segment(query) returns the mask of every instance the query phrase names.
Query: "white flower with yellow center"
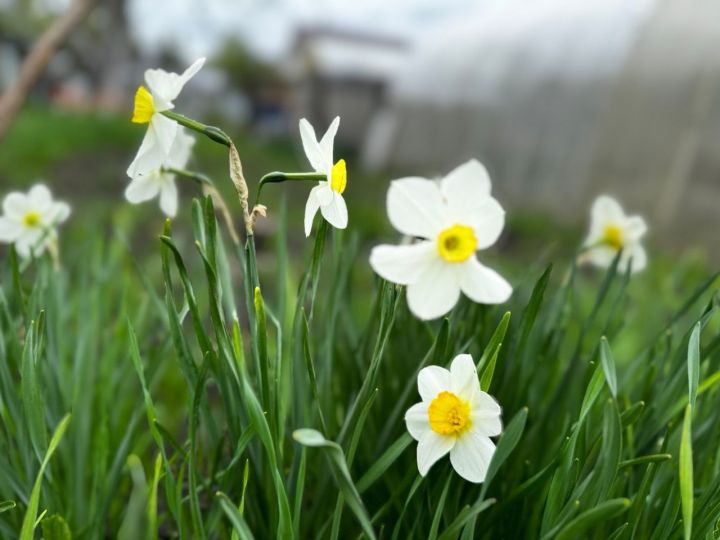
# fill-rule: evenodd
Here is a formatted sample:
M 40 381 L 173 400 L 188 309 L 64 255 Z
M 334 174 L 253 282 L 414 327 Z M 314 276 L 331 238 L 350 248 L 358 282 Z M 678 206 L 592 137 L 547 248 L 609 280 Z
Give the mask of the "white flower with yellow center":
M 418 317 L 425 320 L 440 317 L 452 309 L 459 299 L 461 291 L 473 301 L 485 304 L 504 303 L 512 293 L 512 287 L 496 272 L 480 263 L 475 255 L 476 251 L 487 248 L 495 243 L 504 226 L 504 210 L 491 195 L 491 183 L 485 167 L 476 160 L 469 160 L 438 181 L 415 177 L 399 179 L 392 182 L 387 195 L 387 211 L 391 223 L 400 233 L 420 239 L 409 245 L 383 245 L 373 248 L 370 257 L 370 263 L 375 272 L 388 281 L 406 286 L 409 309 Z
M 136 92 L 132 122 L 142 124 L 149 124 L 148 129 L 137 154 L 127 171 L 128 176 L 133 178 L 159 168 L 167 159 L 170 154 L 180 127 L 175 121 L 160 113 L 174 108 L 173 102 L 178 96 L 187 82 L 199 71 L 205 62 L 205 58 L 200 58 L 181 74 L 169 73 L 161 69 L 150 69 L 145 72 L 145 80 L 148 87 L 140 86 Z
M 167 169 L 181 169 L 185 167 L 189 159 L 195 139 L 181 127 L 177 134 L 169 155 L 159 167 L 142 174 L 137 174 L 132 180 L 125 190 L 125 197 L 131 204 L 137 204 L 151 199 L 159 195 L 161 209 L 168 217 L 173 217 L 177 214 L 178 200 L 178 193 L 175 181 L 175 174 Z
M 623 273 L 632 263 L 632 272 L 637 272 L 645 268 L 647 264 L 647 254 L 641 243 L 641 238 L 647 233 L 647 226 L 643 218 L 639 216 L 627 216 L 619 203 L 611 197 L 604 195 L 597 198 L 592 206 L 590 230 L 583 246 L 587 249 L 581 256 L 582 263 L 586 261 L 600 267 L 609 267 L 618 252 L 622 248 L 622 254 L 618 263 L 618 269 Z
M 450 370 L 437 366 L 424 367 L 418 374 L 418 391 L 423 401 L 414 405 L 405 413 L 406 426 L 411 436 L 418 441 L 417 458 L 419 473 L 424 477 L 432 465 L 449 452 L 452 466 L 459 475 L 470 482 L 479 483 L 484 481 L 490 461 L 495 451 L 495 446 L 490 437 L 498 436 L 502 432 L 501 408 L 491 396 L 481 390 L 474 362 L 470 354 L 459 354 L 452 362 Z
M 305 153 L 314 171 L 325 175 L 327 179 L 321 181 L 311 191 L 306 204 L 304 222 L 305 233 L 308 237 L 311 231 L 314 218 L 319 208 L 323 218 L 336 228 L 341 229 L 347 228 L 348 218 L 347 206 L 342 195 L 345 189 L 347 181 L 346 163 L 343 158 L 333 163 L 333 153 L 334 139 L 338 129 L 340 118 L 336 116 L 322 138 L 318 141 L 313 127 L 305 118 L 301 119 L 299 124 L 301 137 Z
M 66 203 L 53 201 L 52 196 L 48 188 L 42 184 L 36 184 L 27 193 L 11 192 L 4 199 L 2 204 L 3 214 L 0 218 L 0 242 L 14 243 L 18 254 L 22 257 L 26 258 L 33 254 L 38 257 L 45 249 L 50 242 L 54 241 L 57 236 L 56 227 L 67 219 L 70 214 L 70 208 Z

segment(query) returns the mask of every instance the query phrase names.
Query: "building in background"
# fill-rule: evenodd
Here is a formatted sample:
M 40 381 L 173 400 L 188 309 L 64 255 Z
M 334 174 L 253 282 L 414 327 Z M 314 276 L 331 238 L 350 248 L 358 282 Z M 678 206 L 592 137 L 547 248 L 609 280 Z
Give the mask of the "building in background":
M 407 58 L 408 50 L 403 41 L 384 37 L 325 28 L 306 28 L 299 31 L 284 69 L 292 90 L 292 110 L 296 118 L 306 117 L 321 130 L 338 114 L 342 119 L 342 127 L 338 133 L 339 144 L 358 149 L 363 146 L 370 123 L 375 113 L 386 105 L 388 85 Z
M 377 113 L 365 147 L 366 164 L 380 168 L 441 173 L 469 157 L 478 157 L 488 165 L 500 196 L 513 206 L 542 210 L 572 221 L 584 218 L 588 202 L 600 192 L 609 191 L 624 200 L 629 208 L 644 212 L 657 229 L 681 242 L 691 231 L 697 240 L 720 245 L 715 229 L 720 222 L 720 59 L 720 3 L 715 0 L 637 0 L 609 0 L 591 5 L 552 0 L 531 4 L 511 2 L 480 10 L 476 15 L 426 37 L 393 82 L 388 108 Z

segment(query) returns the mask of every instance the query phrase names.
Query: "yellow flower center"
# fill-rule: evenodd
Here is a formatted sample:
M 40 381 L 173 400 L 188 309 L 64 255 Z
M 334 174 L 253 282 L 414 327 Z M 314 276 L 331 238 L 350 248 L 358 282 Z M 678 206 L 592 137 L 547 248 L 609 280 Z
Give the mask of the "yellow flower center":
M 602 242 L 606 244 L 612 248 L 618 250 L 622 248 L 624 243 L 623 240 L 623 231 L 619 226 L 610 224 L 605 227 Z
M 342 194 L 346 188 L 347 178 L 346 164 L 344 159 L 340 159 L 332 168 L 331 173 L 330 186 L 336 193 Z
M 447 391 L 443 391 L 437 395 L 429 405 L 428 412 L 430 426 L 433 431 L 442 435 L 458 435 L 471 427 L 470 405 L 451 392 Z
M 35 211 L 27 212 L 23 218 L 23 224 L 27 227 L 35 227 L 39 225 L 41 220 L 41 217 L 39 213 Z
M 135 95 L 133 116 L 132 117 L 131 122 L 141 124 L 150 122 L 152 117 L 155 112 L 154 104 L 152 94 L 143 86 L 139 86 Z
M 442 231 L 439 235 L 437 241 L 437 247 L 439 255 L 446 261 L 456 263 L 465 261 L 477 250 L 477 241 L 473 229 L 468 226 L 456 224 Z

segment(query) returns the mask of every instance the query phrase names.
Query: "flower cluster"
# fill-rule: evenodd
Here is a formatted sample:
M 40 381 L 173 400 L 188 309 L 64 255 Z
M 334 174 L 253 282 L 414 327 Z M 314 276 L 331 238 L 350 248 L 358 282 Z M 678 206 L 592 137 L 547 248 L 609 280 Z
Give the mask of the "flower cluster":
M 452 310 L 462 295 L 479 304 L 502 304 L 510 298 L 514 289 L 497 271 L 485 265 L 479 253 L 497 243 L 505 224 L 505 210 L 493 196 L 489 173 L 478 160 L 469 160 L 439 179 L 408 177 L 391 181 L 387 194 L 386 207 L 389 222 L 404 238 L 399 245 L 380 245 L 373 248 L 368 261 L 373 270 L 385 280 L 405 287 L 409 311 L 421 320 L 438 319 Z M 491 439 L 502 433 L 501 407 L 490 395 L 481 390 L 476 365 L 468 353 L 455 356 L 449 369 L 429 365 L 418 372 L 417 385 L 422 401 L 412 406 L 405 414 L 406 429 L 417 442 L 417 467 L 422 476 L 447 453 L 456 472 L 469 482 L 483 483 L 496 447 Z M 177 176 L 201 177 L 185 170 L 195 141 L 187 130 L 193 130 L 230 147 L 231 174 L 245 213 L 249 217 L 246 185 L 235 146 L 222 131 L 171 112 L 181 91 L 205 63 L 202 57 L 180 74 L 154 69 L 145 71 L 145 85 L 136 91 L 132 122 L 148 126 L 139 150 L 126 172 L 130 179 L 124 197 L 133 204 L 159 197 L 160 209 L 168 216 L 175 217 L 178 207 Z M 310 191 L 304 211 L 304 234 L 309 237 L 318 211 L 328 223 L 339 230 L 348 227 L 348 210 L 344 196 L 347 183 L 346 160 L 334 160 L 334 145 L 341 119 L 336 116 L 319 140 L 312 125 L 304 118 L 299 121 L 300 136 L 312 173 L 271 173 L 262 179 L 257 194 L 264 183 L 297 180 L 318 182 Z M 638 271 L 646 267 L 646 253 L 640 242 L 648 227 L 639 216 L 627 216 L 617 201 L 607 196 L 598 197 L 592 208 L 590 230 L 584 244 L 581 260 L 608 267 L 617 257 L 620 270 Z M 0 220 L 0 241 L 14 243 L 20 256 L 40 255 L 57 237 L 56 229 L 71 213 L 67 204 L 54 201 L 47 187 L 39 183 L 26 193 L 12 192 L 4 198 Z M 264 205 L 256 204 L 247 230 L 250 237 L 255 215 L 264 215 Z
M 195 140 L 177 122 L 162 114 L 174 108 L 174 101 L 188 82 L 203 66 L 205 59 L 201 58 L 196 61 L 181 74 L 167 72 L 161 69 L 146 70 L 145 79 L 148 89 L 141 85 L 136 92 L 132 122 L 142 124 L 148 124 L 148 128 L 137 154 L 127 170 L 127 174 L 132 180 L 125 192 L 126 199 L 134 204 L 146 201 L 160 195 L 160 206 L 163 212 L 170 217 L 174 217 L 177 211 L 178 197 L 173 170 L 185 168 Z

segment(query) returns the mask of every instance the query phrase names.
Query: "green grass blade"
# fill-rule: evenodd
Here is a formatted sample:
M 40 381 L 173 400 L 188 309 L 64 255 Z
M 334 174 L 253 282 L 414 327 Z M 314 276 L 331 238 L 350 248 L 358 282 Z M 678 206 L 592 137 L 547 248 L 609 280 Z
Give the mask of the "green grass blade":
M 607 338 L 603 336 L 600 343 L 600 352 L 601 362 L 609 389 L 613 398 L 617 398 L 617 376 L 614 358 L 609 344 Z
M 692 440 L 692 407 L 689 403 L 686 408 L 683 423 L 681 437 L 679 459 L 679 479 L 683 521 L 684 539 L 690 540 L 692 535 L 693 504 L 694 502 Z
M 562 529 L 558 533 L 554 540 L 575 540 L 579 538 L 585 538 L 584 533 L 594 526 L 600 523 L 606 522 L 623 513 L 630 507 L 630 500 L 625 498 L 618 498 L 605 501 L 590 509 L 583 512 L 571 521 Z
M 232 524 L 235 531 L 241 540 L 253 540 L 254 536 L 242 514 L 240 512 L 238 508 L 227 495 L 221 492 L 217 492 L 216 495 L 224 512 Z
M 41 486 L 46 467 L 61 441 L 70 422 L 71 415 L 67 414 L 59 423 L 54 432 L 51 438 L 43 460 L 40 466 L 29 500 L 28 506 L 24 517 L 20 534 L 20 540 L 32 540 L 34 536 L 34 532 L 39 503 Z
M 700 370 L 700 336 L 702 324 L 699 320 L 694 327 L 688 342 L 688 351 L 687 360 L 688 370 L 689 402 L 690 406 L 694 409 L 697 396 Z
M 294 439 L 305 446 L 316 447 L 324 450 L 330 461 L 332 471 L 345 500 L 352 510 L 366 535 L 372 540 L 376 538 L 371 522 L 364 505 L 350 475 L 342 449 L 338 444 L 328 440 L 318 431 L 310 429 L 299 429 L 292 433 Z

